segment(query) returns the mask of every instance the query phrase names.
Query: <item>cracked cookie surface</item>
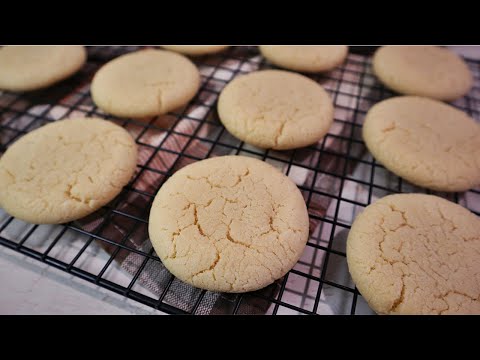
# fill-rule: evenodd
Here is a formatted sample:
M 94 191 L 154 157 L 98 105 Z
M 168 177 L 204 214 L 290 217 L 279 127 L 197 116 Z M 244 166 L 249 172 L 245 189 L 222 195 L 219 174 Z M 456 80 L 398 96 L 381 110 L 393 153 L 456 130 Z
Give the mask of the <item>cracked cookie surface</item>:
M 350 273 L 360 292 L 374 310 L 382 314 L 480 314 L 480 218 L 459 205 L 435 196 L 420 194 L 398 194 L 384 197 L 366 208 L 355 220 L 349 233 L 347 243 L 347 259 Z
M 261 289 L 283 276 L 293 267 L 300 257 L 308 239 L 308 213 L 301 193 L 292 181 L 269 164 L 256 159 L 240 156 L 224 156 L 205 160 L 189 165 L 177 172 L 162 186 L 153 203 L 149 221 L 149 232 L 152 243 L 163 264 L 179 279 L 194 286 L 212 291 L 240 293 Z
M 369 150 L 376 159 L 392 172 L 416 185 L 439 191 L 465 191 L 480 184 L 480 126 L 465 113 L 451 106 L 435 100 L 418 97 L 404 96 L 387 99 L 373 106 L 367 113 L 363 127 L 363 138 Z
M 230 46 L 220 45 L 162 45 L 163 48 L 173 51 L 181 53 L 192 56 L 197 56 L 209 54 L 216 53 L 220 52 L 228 48 Z
M 63 223 L 81 218 L 95 211 L 112 200 L 130 180 L 136 168 L 137 148 L 133 139 L 125 129 L 111 122 L 99 119 L 78 118 L 58 121 L 48 124 L 25 135 L 10 146 L 0 160 L 0 206 L 11 215 L 27 222 L 41 224 L 52 224 Z
M 302 75 L 291 72 L 278 70 L 264 70 L 237 77 L 226 86 L 220 95 L 218 103 L 218 112 L 221 121 L 230 133 L 249 144 L 262 148 L 270 148 L 280 150 L 292 149 L 310 145 L 320 140 L 328 131 L 333 121 L 333 103 L 327 92 L 316 82 Z
M 0 89 L 15 91 L 30 91 L 47 87 L 67 78 L 75 73 L 85 64 L 87 56 L 86 49 L 82 46 L 5 46 L 0 49 Z
M 272 63 L 280 67 L 296 71 L 307 72 L 311 73 L 329 71 L 335 68 L 343 63 L 348 53 L 348 46 L 278 46 L 264 45 L 259 47 L 263 56 Z
M 98 107 L 107 112 L 117 116 L 139 118 L 159 115 L 166 113 L 186 104 L 194 97 L 200 86 L 200 75 L 195 65 L 186 57 L 171 51 L 151 49 L 145 49 L 120 56 L 104 65 L 95 75 L 92 81 L 91 90 L 93 100 Z
M 446 101 L 454 100 L 466 94 L 473 85 L 473 77 L 466 63 L 457 55 L 448 49 L 432 46 L 386 46 L 377 50 L 373 58 L 373 71 L 382 83 L 393 90 L 402 94 L 423 96 Z

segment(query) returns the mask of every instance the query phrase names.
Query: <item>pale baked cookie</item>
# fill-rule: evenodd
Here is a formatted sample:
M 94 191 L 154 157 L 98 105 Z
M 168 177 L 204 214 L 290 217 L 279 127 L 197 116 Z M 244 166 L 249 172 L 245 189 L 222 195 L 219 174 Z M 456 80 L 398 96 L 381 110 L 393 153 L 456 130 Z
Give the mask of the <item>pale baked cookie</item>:
M 146 49 L 123 55 L 105 64 L 94 76 L 91 87 L 92 97 L 97 106 L 103 110 L 116 116 L 138 118 L 160 115 L 175 109 L 187 103 L 194 97 L 200 86 L 200 75 L 195 65 L 187 58 L 182 55 L 173 52 L 162 50 Z
M 367 113 L 363 127 L 363 138 L 369 150 L 376 159 L 392 172 L 416 185 L 435 190 L 444 191 L 465 191 L 480 184 L 480 126 L 465 113 L 451 106 L 438 101 L 426 98 L 403 96 L 388 99 L 374 105 Z
M 0 89 L 21 92 L 35 90 L 47 87 L 67 78 L 77 72 L 85 63 L 87 56 L 84 46 L 5 46 L 0 49 Z
M 152 206 L 149 222 L 149 232 L 152 243 L 163 264 L 179 279 L 194 286 L 212 291 L 237 293 L 252 291 L 265 287 L 286 274 L 300 258 L 308 239 L 309 226 L 307 209 L 301 193 L 292 181 L 269 164 L 253 158 L 238 156 L 225 156 L 204 160 L 187 166 L 174 174 L 159 191 Z
M 298 148 L 313 144 L 321 139 L 328 131 L 333 121 L 334 110 L 332 100 L 326 91 L 316 82 L 302 75 L 291 72 L 278 70 L 263 70 L 244 75 L 236 78 L 227 85 L 221 93 L 218 102 L 218 111 L 220 119 L 229 132 L 238 138 L 248 143 L 261 148 L 270 148 L 280 150 Z
M 78 118 L 59 121 L 46 125 L 27 134 L 13 144 L 0 159 L 0 206 L 11 215 L 27 222 L 41 224 L 50 224 L 63 223 L 81 218 L 95 211 L 112 200 L 130 180 L 136 168 L 137 148 L 133 139 L 125 129 L 108 121 L 97 119 Z
M 263 56 L 272 63 L 280 67 L 296 71 L 312 73 L 332 70 L 343 63 L 348 53 L 348 46 L 270 46 L 264 45 L 259 47 Z
M 420 194 L 398 194 L 385 197 L 369 206 L 356 218 L 348 236 L 347 245 L 347 260 L 350 273 L 360 292 L 372 309 L 381 314 L 480 314 L 480 219 L 463 207 L 436 196 Z
M 181 53 L 192 56 L 197 56 L 209 54 L 216 53 L 220 52 L 228 48 L 230 46 L 220 45 L 163 45 L 162 47 L 169 50 Z
M 382 83 L 393 90 L 402 94 L 423 96 L 446 101 L 454 100 L 463 96 L 469 91 L 473 83 L 472 75 L 466 63 L 455 53 L 445 48 L 430 46 L 386 46 L 377 50 L 373 58 L 373 71 Z

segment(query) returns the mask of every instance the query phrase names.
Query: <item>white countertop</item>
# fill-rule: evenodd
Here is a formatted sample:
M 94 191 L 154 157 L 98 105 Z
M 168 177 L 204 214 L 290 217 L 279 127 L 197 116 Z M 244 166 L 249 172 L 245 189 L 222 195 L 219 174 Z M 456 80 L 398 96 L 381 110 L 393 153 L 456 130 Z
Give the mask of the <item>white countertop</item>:
M 0 247 L 0 314 L 161 314 L 161 312 L 78 278 L 62 271 L 1 246 Z M 470 58 L 480 58 L 480 47 L 460 46 L 462 47 L 451 47 L 454 51 Z
M 95 285 L 48 265 L 4 247 L 0 245 L 0 314 L 116 314 L 120 315 L 135 314 L 161 314 L 161 312 L 137 302 Z

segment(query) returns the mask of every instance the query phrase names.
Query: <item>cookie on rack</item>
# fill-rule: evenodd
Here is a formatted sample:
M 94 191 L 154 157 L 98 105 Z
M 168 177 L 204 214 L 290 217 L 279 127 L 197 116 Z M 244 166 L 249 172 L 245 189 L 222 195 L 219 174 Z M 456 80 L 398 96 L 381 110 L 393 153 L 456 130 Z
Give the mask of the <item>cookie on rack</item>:
M 313 144 L 325 136 L 332 124 L 334 111 L 332 100 L 326 91 L 316 82 L 300 74 L 281 70 L 262 70 L 238 77 L 229 83 L 220 94 L 218 102 L 218 113 L 221 121 L 230 133 L 249 144 L 262 148 L 268 148 L 282 150 L 298 148 Z
M 397 175 L 416 185 L 434 190 L 451 192 L 468 190 L 480 184 L 480 125 L 462 111 L 439 101 L 427 98 L 408 96 L 401 96 L 388 99 L 374 105 L 367 113 L 363 127 L 363 138 L 367 147 L 374 157 L 388 169 Z
M 230 46 L 220 45 L 162 45 L 163 48 L 169 50 L 187 55 L 194 56 L 198 56 L 217 53 L 225 50 Z
M 373 58 L 373 70 L 375 74 L 384 85 L 400 94 L 415 95 L 446 101 L 458 99 L 468 93 L 473 84 L 473 77 L 466 63 L 455 53 L 445 48 L 432 46 L 386 46 L 378 49 Z
M 82 68 L 86 61 L 87 55 L 84 46 L 5 46 L 0 49 L 0 90 L 6 90 L 20 92 L 31 91 L 48 87 L 71 76 Z
M 271 165 L 253 158 L 240 156 L 221 156 L 193 163 L 176 172 L 160 189 L 152 205 L 149 222 L 149 235 L 156 252 L 166 267 L 179 279 L 196 287 L 212 291 L 238 293 L 252 291 L 263 288 L 283 276 L 293 267 L 300 257 L 308 240 L 309 224 L 307 209 L 302 195 L 294 183 Z
M 170 51 L 153 49 L 145 49 L 123 55 L 109 62 L 99 69 L 93 79 L 91 87 L 92 98 L 97 106 L 108 113 L 121 117 L 141 118 L 160 115 L 176 109 L 188 103 L 196 94 L 200 85 L 200 74 L 195 65 L 185 56 Z
M 262 54 L 266 59 L 277 66 L 291 70 L 309 73 L 313 73 L 330 71 L 339 66 L 345 61 L 348 53 L 348 46 L 282 46 L 284 45 L 276 46 L 264 45 L 259 47 Z
M 53 224 L 64 223 L 81 218 L 95 211 L 115 198 L 130 180 L 136 169 L 137 148 L 133 139 L 125 129 L 111 122 L 94 118 L 76 118 L 54 122 L 28 133 L 11 145 L 0 159 L 0 206 L 10 215 L 30 223 L 41 224 Z
M 355 219 L 347 238 L 347 260 L 350 273 L 360 292 L 372 309 L 381 314 L 480 314 L 480 257 L 480 218 L 461 206 L 436 196 L 421 194 L 397 194 L 384 197 L 368 207 Z

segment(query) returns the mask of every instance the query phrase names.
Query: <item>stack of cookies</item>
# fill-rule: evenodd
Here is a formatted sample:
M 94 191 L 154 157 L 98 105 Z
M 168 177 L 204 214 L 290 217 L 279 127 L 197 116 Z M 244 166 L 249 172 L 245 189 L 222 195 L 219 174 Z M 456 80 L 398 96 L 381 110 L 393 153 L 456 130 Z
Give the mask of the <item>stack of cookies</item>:
M 309 220 L 307 208 L 301 192 L 289 178 L 265 162 L 244 156 L 223 156 L 197 162 L 180 169 L 160 188 L 150 211 L 149 228 L 150 239 L 163 264 L 179 279 L 196 287 L 213 291 L 237 293 L 258 290 L 284 276 L 298 261 L 309 238 Z M 480 313 L 480 219 L 461 206 L 432 195 L 400 194 L 386 197 L 371 205 L 355 220 L 348 237 L 347 258 L 351 275 L 359 290 L 373 309 L 381 314 L 400 313 Z M 378 103 L 368 111 L 363 128 L 363 138 L 368 149 L 387 169 L 414 184 L 437 191 L 465 191 L 480 184 L 480 126 L 466 114 L 442 102 L 453 100 L 465 95 L 472 86 L 472 77 L 464 61 L 443 47 L 380 47 L 373 59 L 373 71 L 384 85 L 405 96 L 394 97 Z M 0 206 L 17 218 L 36 224 L 58 224 L 76 220 L 94 212 L 115 198 L 135 173 L 137 158 L 136 142 L 124 129 L 106 120 L 90 118 L 74 118 L 51 123 L 24 136 L 11 146 L 0 159 Z M 327 134 L 334 121 L 334 105 L 328 93 L 305 74 L 330 71 L 345 62 L 348 52 L 347 46 L 260 46 L 260 52 L 269 62 L 283 69 L 256 71 L 233 79 L 222 91 L 218 100 L 218 118 L 233 136 L 253 146 L 280 151 L 301 148 L 317 143 Z M 91 96 L 96 105 L 106 113 L 121 117 L 140 119 L 164 114 L 188 103 L 197 93 L 201 84 L 199 70 L 186 56 L 198 56 L 225 51 L 228 46 L 163 46 L 164 49 L 146 49 L 120 56 L 101 67 L 92 79 Z M 0 90 L 29 91 L 47 87 L 75 74 L 87 60 L 84 47 L 5 47 L 0 50 Z

